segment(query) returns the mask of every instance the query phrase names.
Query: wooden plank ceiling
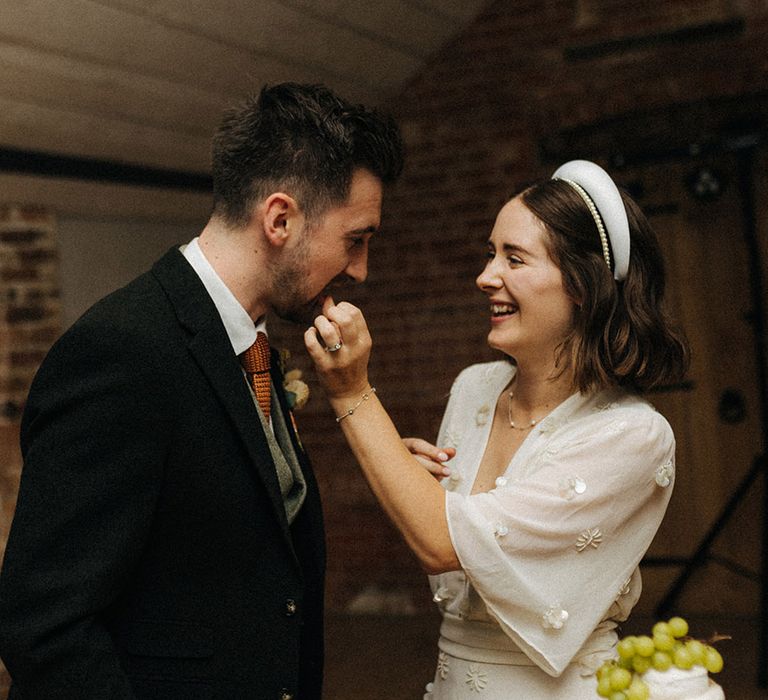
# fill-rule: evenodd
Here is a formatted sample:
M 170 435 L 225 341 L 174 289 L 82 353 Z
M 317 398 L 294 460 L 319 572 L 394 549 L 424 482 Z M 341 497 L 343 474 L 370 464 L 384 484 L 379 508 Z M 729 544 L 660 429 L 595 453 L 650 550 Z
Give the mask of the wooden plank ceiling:
M 349 99 L 375 104 L 395 95 L 429 58 L 478 15 L 484 0 L 0 0 L 0 148 L 11 148 L 193 172 L 207 172 L 210 137 L 224 107 L 269 82 L 289 80 L 325 83 Z

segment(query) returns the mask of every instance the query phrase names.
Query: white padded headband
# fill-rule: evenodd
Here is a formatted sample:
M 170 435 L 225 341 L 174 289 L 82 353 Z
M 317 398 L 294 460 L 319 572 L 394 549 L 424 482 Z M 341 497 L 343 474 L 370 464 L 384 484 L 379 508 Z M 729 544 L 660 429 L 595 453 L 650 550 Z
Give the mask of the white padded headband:
M 614 278 L 618 281 L 625 279 L 628 271 L 630 252 L 630 240 L 628 219 L 620 193 L 608 173 L 595 163 L 583 160 L 573 160 L 562 165 L 553 173 L 552 178 L 568 182 L 584 200 L 594 219 L 601 237 L 603 254 L 610 269 L 610 253 L 607 243 L 608 238 L 614 258 Z

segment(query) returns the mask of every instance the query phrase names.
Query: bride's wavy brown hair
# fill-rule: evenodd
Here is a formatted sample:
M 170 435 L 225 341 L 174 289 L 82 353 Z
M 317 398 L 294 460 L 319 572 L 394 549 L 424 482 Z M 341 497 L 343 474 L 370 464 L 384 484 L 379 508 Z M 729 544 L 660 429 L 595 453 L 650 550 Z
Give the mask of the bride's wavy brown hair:
M 573 328 L 560 347 L 558 361 L 560 369 L 573 368 L 575 386 L 583 393 L 613 386 L 644 390 L 681 381 L 689 365 L 689 347 L 683 331 L 672 319 L 664 305 L 665 281 L 664 263 L 656 235 L 639 207 L 625 192 L 621 193 L 629 222 L 631 249 L 628 273 L 624 281 L 616 282 L 603 257 L 600 239 L 594 220 L 584 202 L 571 185 L 561 180 L 547 180 L 526 189 L 520 196 L 524 204 L 544 225 L 549 235 L 548 246 L 550 256 L 561 270 L 566 291 L 576 304 Z

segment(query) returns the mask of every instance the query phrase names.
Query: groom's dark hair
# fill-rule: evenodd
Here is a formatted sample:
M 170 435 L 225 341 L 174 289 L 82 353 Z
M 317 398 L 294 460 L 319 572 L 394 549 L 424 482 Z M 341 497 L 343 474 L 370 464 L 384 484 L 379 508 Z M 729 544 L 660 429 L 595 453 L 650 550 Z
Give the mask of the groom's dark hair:
M 323 86 L 284 83 L 264 87 L 258 96 L 253 96 L 226 114 L 213 139 L 212 164 L 214 191 L 214 213 L 234 227 L 247 224 L 253 204 L 276 191 L 283 191 L 295 198 L 308 220 L 322 214 L 328 207 L 341 203 L 347 198 L 354 169 L 364 168 L 387 184 L 398 178 L 403 166 L 403 147 L 399 130 L 393 119 L 363 106 L 348 103 Z

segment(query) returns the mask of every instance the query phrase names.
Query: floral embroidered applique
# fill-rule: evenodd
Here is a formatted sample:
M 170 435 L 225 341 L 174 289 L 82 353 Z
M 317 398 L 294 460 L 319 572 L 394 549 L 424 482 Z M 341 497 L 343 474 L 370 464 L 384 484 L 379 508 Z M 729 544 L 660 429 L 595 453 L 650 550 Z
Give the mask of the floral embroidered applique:
M 546 629 L 561 630 L 569 617 L 568 612 L 561 608 L 559 604 L 552 604 L 543 614 L 541 624 Z
M 458 487 L 459 483 L 463 480 L 463 475 L 460 469 L 452 468 L 451 474 L 448 478 L 448 482 L 447 487 L 449 490 L 453 490 Z
M 494 534 L 497 538 L 501 538 L 506 536 L 509 532 L 509 528 L 505 525 L 501 523 L 496 523 L 494 530 Z
M 466 679 L 465 681 L 471 691 L 480 693 L 487 685 L 487 676 L 484 672 L 480 670 L 476 664 L 470 664 L 469 669 L 466 674 Z
M 445 652 L 440 651 L 438 656 L 437 671 L 439 677 L 443 680 L 445 680 L 449 674 L 450 666 L 449 658 Z
M 451 590 L 445 587 L 439 587 L 437 591 L 433 594 L 433 601 L 438 604 L 440 604 L 453 598 L 455 594 Z
M 489 405 L 483 405 L 477 410 L 475 418 L 476 426 L 481 427 L 487 424 L 491 410 Z
M 571 500 L 576 496 L 585 493 L 587 486 L 586 482 L 578 476 L 572 476 L 559 482 L 559 491 L 561 496 L 566 500 Z
M 655 472 L 655 482 L 661 487 L 665 488 L 669 486 L 674 476 L 674 466 L 672 460 L 668 460 L 667 462 L 657 468 Z
M 599 528 L 591 528 L 583 531 L 577 540 L 576 544 L 576 548 L 579 552 L 583 552 L 588 547 L 596 548 L 602 543 L 602 534 Z

